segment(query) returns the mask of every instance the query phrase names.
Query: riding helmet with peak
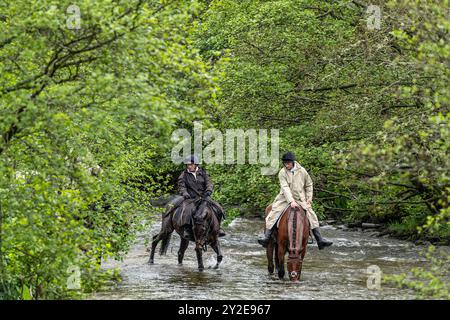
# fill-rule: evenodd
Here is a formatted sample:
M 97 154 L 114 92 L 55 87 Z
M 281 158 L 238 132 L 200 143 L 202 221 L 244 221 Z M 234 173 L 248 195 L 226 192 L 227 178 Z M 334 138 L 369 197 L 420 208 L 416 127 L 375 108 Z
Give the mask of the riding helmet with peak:
M 195 155 L 188 155 L 190 156 L 186 157 L 184 163 L 187 164 L 192 164 L 192 163 L 197 165 L 199 164 L 199 160 L 197 156 Z
M 282 159 L 283 162 L 294 162 L 295 160 L 295 155 L 291 152 L 285 152 L 287 153 L 283 154 Z

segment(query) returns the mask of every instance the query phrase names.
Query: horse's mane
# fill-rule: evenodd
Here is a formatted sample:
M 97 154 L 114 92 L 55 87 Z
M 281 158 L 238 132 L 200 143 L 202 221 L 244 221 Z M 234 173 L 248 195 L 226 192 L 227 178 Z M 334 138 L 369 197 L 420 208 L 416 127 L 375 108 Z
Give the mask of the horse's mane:
M 201 216 L 203 216 L 205 219 L 209 216 L 212 221 L 213 222 L 219 224 L 219 222 L 215 214 L 213 209 L 207 200 L 205 200 L 201 205 L 202 209 Z M 207 214 L 205 215 L 203 214 L 206 210 Z

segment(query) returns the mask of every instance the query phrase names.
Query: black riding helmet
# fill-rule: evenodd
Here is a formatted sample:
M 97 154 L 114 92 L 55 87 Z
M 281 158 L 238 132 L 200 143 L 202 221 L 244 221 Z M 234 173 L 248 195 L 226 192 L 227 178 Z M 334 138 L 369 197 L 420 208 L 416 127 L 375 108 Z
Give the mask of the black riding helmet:
M 283 155 L 281 160 L 284 162 L 293 162 L 297 159 L 295 159 L 295 155 L 291 152 L 287 152 L 284 154 Z
M 185 158 L 184 163 L 185 164 L 194 164 L 199 165 L 199 160 L 197 156 L 195 155 L 189 155 L 189 156 Z

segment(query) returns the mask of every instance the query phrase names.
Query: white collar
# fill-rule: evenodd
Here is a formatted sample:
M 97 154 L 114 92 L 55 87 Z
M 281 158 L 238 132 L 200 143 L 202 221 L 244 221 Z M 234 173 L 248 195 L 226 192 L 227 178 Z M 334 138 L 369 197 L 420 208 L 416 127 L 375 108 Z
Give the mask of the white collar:
M 301 166 L 295 161 L 294 163 L 294 167 L 288 171 L 292 172 L 291 173 L 295 174 L 295 172 L 299 170 L 300 168 L 301 170 Z
M 198 173 L 199 167 L 197 166 L 195 171 L 193 172 L 192 172 L 188 170 L 187 171 L 195 176 L 196 176 L 197 171 Z

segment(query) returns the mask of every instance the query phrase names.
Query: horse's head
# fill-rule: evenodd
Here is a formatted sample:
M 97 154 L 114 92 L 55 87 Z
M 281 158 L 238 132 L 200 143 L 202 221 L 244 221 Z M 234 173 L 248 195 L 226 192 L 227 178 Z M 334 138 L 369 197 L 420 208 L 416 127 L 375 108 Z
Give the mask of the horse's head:
M 214 214 L 211 208 L 208 206 L 206 201 L 203 201 L 198 208 L 194 220 L 194 225 L 193 229 L 196 245 L 197 248 L 205 246 L 207 243 L 208 238 L 210 234 L 213 229 L 213 222 Z
M 290 281 L 296 282 L 300 280 L 301 270 L 302 266 L 302 262 L 300 261 L 299 257 L 295 257 L 293 258 L 289 257 L 287 263 L 287 267 Z
M 287 228 L 288 252 L 289 254 L 287 264 L 288 273 L 290 281 L 298 282 L 300 279 L 303 260 L 306 250 L 309 234 L 309 225 L 306 213 L 304 209 L 300 208 L 297 210 L 289 211 L 289 216 L 287 220 Z

